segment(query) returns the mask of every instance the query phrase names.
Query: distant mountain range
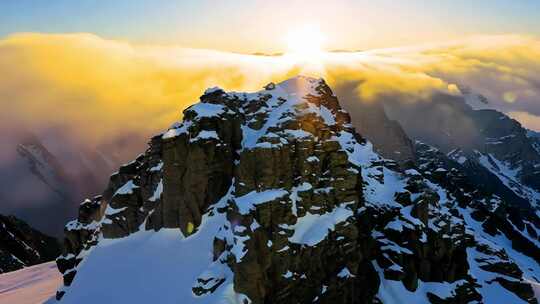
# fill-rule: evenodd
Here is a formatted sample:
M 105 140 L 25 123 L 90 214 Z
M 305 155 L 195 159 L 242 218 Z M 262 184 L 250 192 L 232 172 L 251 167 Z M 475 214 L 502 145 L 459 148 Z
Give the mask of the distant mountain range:
M 382 103 L 387 114 L 390 118 L 398 122 L 409 138 L 418 145 L 426 144 L 435 147 L 460 166 L 479 188 L 497 195 L 514 205 L 534 213 L 539 210 L 540 198 L 540 158 L 537 133 L 525 129 L 516 121 L 504 114 L 492 109 L 472 108 L 465 97 L 437 94 L 430 100 L 420 100 L 415 103 L 403 103 L 395 100 L 389 99 Z M 387 148 L 381 146 L 382 150 L 389 152 Z
M 60 141 L 51 145 L 56 145 L 57 155 L 50 151 L 37 135 L 21 128 L 2 128 L 0 141 L 5 148 L 0 153 L 0 196 L 2 200 L 0 207 L 0 214 L 13 214 L 23 219 L 33 226 L 41 231 L 58 236 L 62 235 L 64 223 L 77 213 L 78 206 L 84 197 L 96 192 L 105 184 L 108 175 L 113 172 L 118 161 L 110 157 L 106 157 L 101 153 Z

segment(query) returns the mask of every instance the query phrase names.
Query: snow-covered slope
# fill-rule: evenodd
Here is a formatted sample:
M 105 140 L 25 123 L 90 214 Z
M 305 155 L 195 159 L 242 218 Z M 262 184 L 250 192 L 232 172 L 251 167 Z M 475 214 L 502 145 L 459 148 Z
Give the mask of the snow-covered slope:
M 199 102 L 184 111 L 184 119 L 166 132 L 153 138 L 146 152 L 114 174 L 104 194 L 81 204 L 78 218 L 66 226 L 65 253 L 56 261 L 64 277 L 64 285 L 57 294 L 58 303 L 149 303 L 371 303 L 378 300 L 384 303 L 469 303 L 537 303 L 531 283 L 540 280 L 540 219 L 534 214 L 525 213 L 494 194 L 479 188 L 467 176 L 465 167 L 431 147 L 420 149 L 418 165 L 403 168 L 375 153 L 371 144 L 355 132 L 348 115 L 323 80 L 304 77 L 296 77 L 254 93 L 227 93 L 218 88 L 208 89 Z
M 509 161 L 501 161 L 491 154 L 481 153 L 476 150 L 477 161 L 484 167 L 500 179 L 503 184 L 511 190 L 517 195 L 525 199 L 531 203 L 531 205 L 537 208 L 540 206 L 540 191 L 529 186 L 528 186 L 521 181 L 520 176 L 522 169 L 520 166 L 516 167 Z M 540 170 L 540 163 L 538 163 L 538 170 Z
M 61 303 L 91 303 L 91 299 L 98 296 L 100 303 L 150 303 L 156 301 L 160 303 L 174 303 L 180 301 L 184 303 L 237 303 L 236 299 L 237 295 L 232 289 L 232 281 L 225 282 L 224 287 L 214 294 L 197 301 L 192 292 L 192 288 L 198 277 L 206 271 L 208 266 L 212 264 L 213 240 L 225 219 L 221 216 L 205 218 L 196 235 L 185 239 L 177 229 L 163 229 L 157 232 L 151 231 L 140 232 L 127 237 L 115 240 L 102 240 L 81 265 L 76 278 Z M 128 292 L 129 289 L 138 292 Z
M 54 296 L 57 289 L 61 284 L 62 278 L 58 272 L 54 262 L 50 262 L 37 265 L 20 270 L 0 275 L 0 304 L 35 304 L 47 302 L 53 302 Z

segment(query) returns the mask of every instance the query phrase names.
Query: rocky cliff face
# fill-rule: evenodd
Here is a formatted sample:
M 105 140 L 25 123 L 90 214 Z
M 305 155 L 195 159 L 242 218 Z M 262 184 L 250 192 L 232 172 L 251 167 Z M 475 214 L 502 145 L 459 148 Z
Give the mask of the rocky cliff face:
M 0 215 L 0 273 L 17 270 L 29 266 L 54 260 L 60 253 L 60 244 L 57 239 L 45 235 L 33 229 L 22 221 L 12 216 L 4 216 Z
M 109 185 L 102 195 L 81 204 L 78 218 L 66 225 L 65 250 L 57 261 L 66 285 L 56 294 L 60 303 L 126 302 L 193 303 L 461 303 L 474 302 L 537 303 L 531 286 L 540 273 L 539 220 L 536 215 L 517 212 L 503 199 L 476 186 L 467 176 L 463 166 L 430 146 L 418 146 L 418 161 L 405 168 L 378 155 L 371 144 L 357 133 L 329 87 L 320 79 L 297 77 L 278 84 L 269 84 L 261 91 L 253 93 L 225 92 L 218 88 L 207 90 L 199 102 L 184 111 L 184 119 L 165 133 L 152 138 L 146 152 L 111 176 Z

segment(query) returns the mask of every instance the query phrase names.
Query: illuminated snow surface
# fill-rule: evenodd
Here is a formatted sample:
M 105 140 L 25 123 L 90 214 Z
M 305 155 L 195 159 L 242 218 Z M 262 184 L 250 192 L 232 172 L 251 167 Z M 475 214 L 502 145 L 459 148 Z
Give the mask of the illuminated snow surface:
M 46 263 L 26 268 L 16 271 L 3 274 L 0 275 L 0 304 L 30 304 L 43 303 L 54 296 L 57 290 L 61 285 L 61 276 L 56 267 L 55 261 Z
M 14 303 L 19 304 L 54 303 L 56 301 L 46 301 L 55 295 L 56 289 L 61 285 L 61 277 L 54 262 L 50 262 L 26 268 L 21 270 L 0 275 L 0 304 L 10 304 Z M 401 295 L 405 294 L 409 296 L 413 296 L 409 293 L 399 289 L 403 289 L 398 282 L 385 282 L 385 285 L 382 286 L 385 294 L 389 299 L 384 298 L 392 303 L 392 294 L 396 293 Z M 537 298 L 540 298 L 540 285 L 533 284 Z M 394 286 L 389 286 L 395 283 Z

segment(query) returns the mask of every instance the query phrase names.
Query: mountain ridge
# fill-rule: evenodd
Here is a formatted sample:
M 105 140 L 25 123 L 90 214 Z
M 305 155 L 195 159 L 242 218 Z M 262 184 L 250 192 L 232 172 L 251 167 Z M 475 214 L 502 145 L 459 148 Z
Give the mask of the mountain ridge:
M 187 303 L 269 303 L 286 301 L 290 303 L 366 303 L 377 302 L 454 303 L 505 300 L 511 303 L 538 303 L 528 279 L 538 281 L 539 263 L 538 219 L 533 213 L 526 218 L 497 196 L 480 190 L 468 180 L 461 167 L 451 168 L 437 160 L 454 161 L 430 148 L 419 149 L 423 166 L 403 168 L 396 162 L 379 156 L 373 149 L 373 145 L 354 130 L 350 118 L 324 80 L 305 77 L 296 77 L 278 84 L 269 83 L 264 90 L 253 93 L 226 92 L 218 88 L 208 89 L 198 103 L 184 110 L 184 120 L 163 134 L 153 137 L 146 152 L 111 176 L 109 185 L 103 194 L 81 204 L 78 218 L 66 226 L 65 249 L 57 264 L 64 277 L 64 286 L 56 295 L 60 303 L 91 303 L 93 297 L 112 302 L 124 301 L 173 303 L 180 300 Z
M 403 104 L 396 100 L 384 101 L 386 113 L 393 119 L 397 120 L 405 130 L 409 137 L 436 147 L 461 164 L 469 167 L 468 174 L 472 176 L 477 175 L 477 182 L 487 185 L 486 178 L 497 183 L 503 183 L 502 187 L 491 187 L 491 191 L 506 199 L 519 205 L 537 210 L 540 197 L 538 182 L 539 178 L 540 154 L 536 148 L 537 144 L 536 138 L 518 122 L 501 112 L 491 109 L 476 109 L 467 104 L 466 98 L 441 94 L 436 94 L 429 100 L 422 100 L 415 103 Z M 421 112 L 425 119 L 419 120 L 415 117 Z

